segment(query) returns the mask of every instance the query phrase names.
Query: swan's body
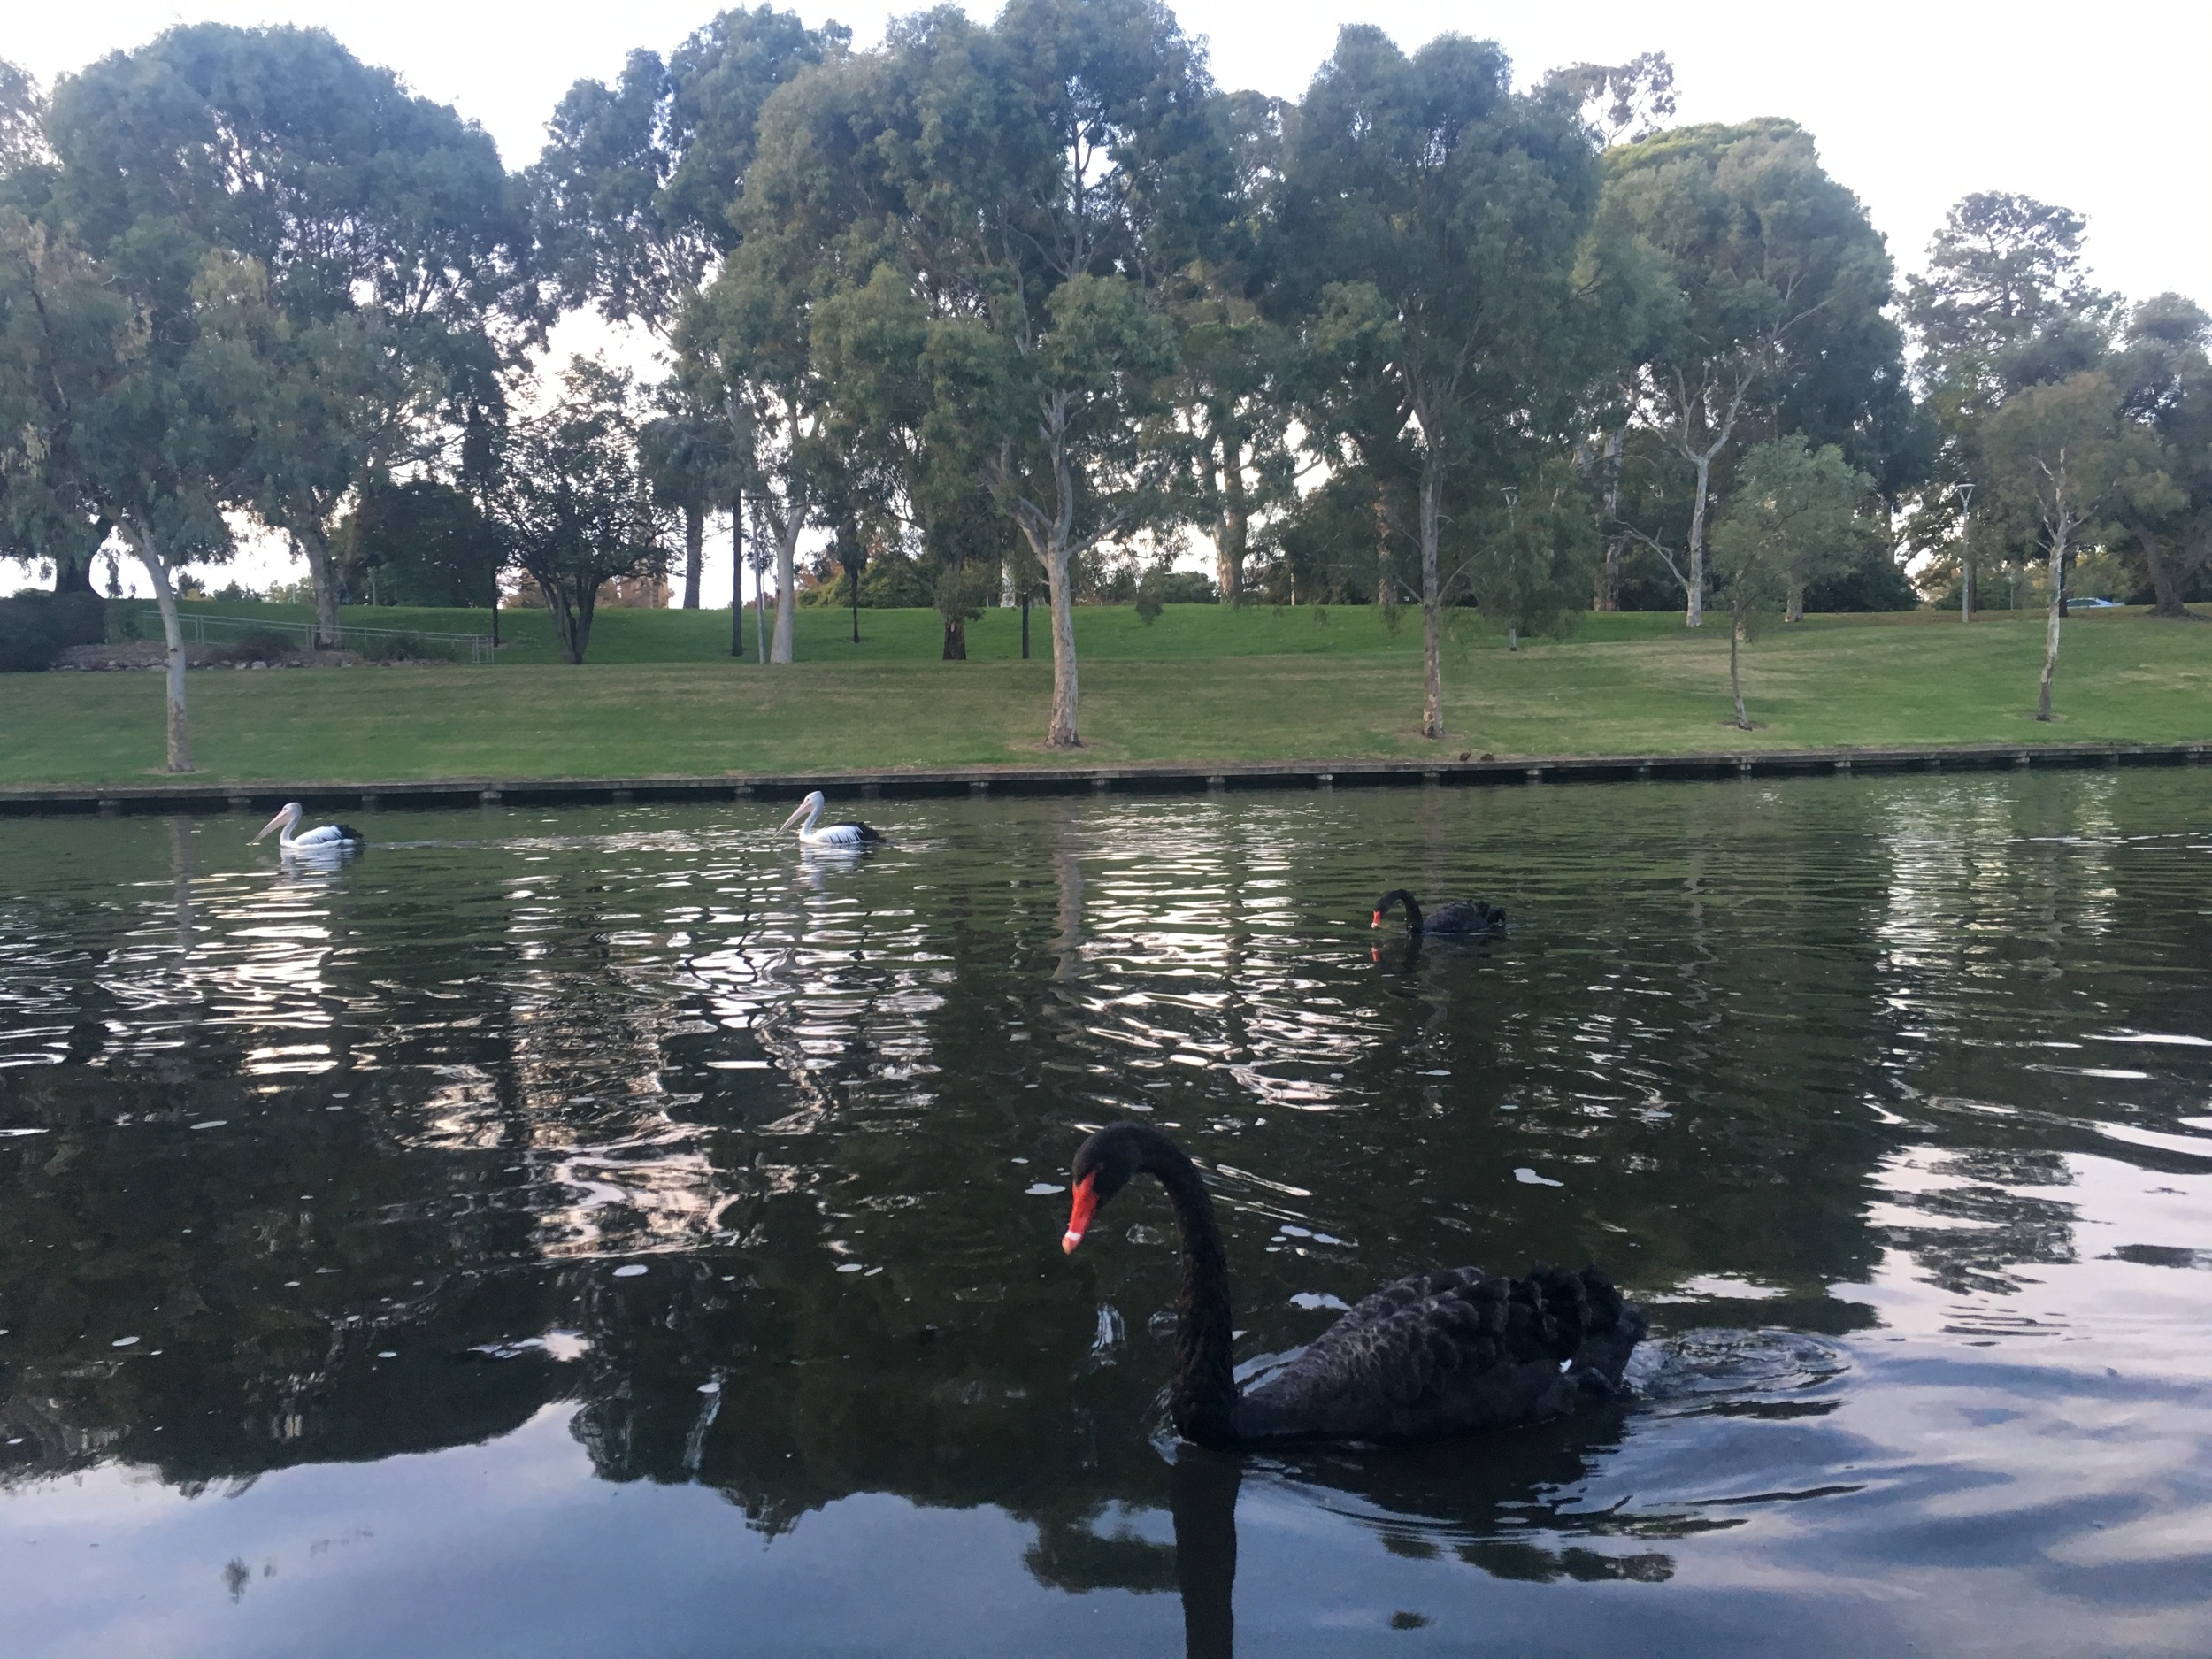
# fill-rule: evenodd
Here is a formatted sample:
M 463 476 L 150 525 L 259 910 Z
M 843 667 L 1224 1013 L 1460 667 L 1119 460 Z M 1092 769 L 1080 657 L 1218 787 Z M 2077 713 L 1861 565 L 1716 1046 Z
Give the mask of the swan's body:
M 1518 1281 L 1463 1267 L 1414 1275 L 1372 1294 L 1350 1310 L 1296 1358 L 1242 1394 L 1233 1380 L 1231 1310 L 1225 1256 L 1211 1202 L 1194 1164 L 1164 1133 L 1145 1125 L 1123 1122 L 1099 1131 L 1076 1154 L 1073 1207 L 1063 1248 L 1077 1248 L 1098 1205 L 1140 1171 L 1156 1175 L 1166 1188 L 1179 1226 L 1184 1279 L 1178 1312 L 1171 1412 L 1179 1434 L 1198 1444 L 1222 1448 L 1309 1440 L 1421 1442 L 1565 1415 L 1583 1394 L 1611 1395 L 1647 1320 L 1594 1267 L 1578 1273 L 1540 1267 Z
M 288 803 L 251 839 L 257 843 L 273 831 L 279 831 L 279 848 L 283 854 L 329 854 L 357 851 L 366 845 L 365 838 L 359 831 L 343 824 L 326 825 L 299 832 L 304 809 L 299 802 Z
M 1379 929 L 1394 906 L 1402 902 L 1407 911 L 1408 933 L 1431 935 L 1479 935 L 1504 932 L 1507 919 L 1506 911 L 1484 901 L 1454 901 L 1425 914 L 1414 895 L 1401 887 L 1385 895 L 1375 905 L 1372 926 Z
M 817 827 L 817 820 L 826 805 L 826 797 L 819 790 L 810 793 L 780 827 L 787 830 L 796 826 L 798 838 L 803 845 L 814 847 L 859 848 L 882 842 L 885 838 L 875 828 L 860 822 L 830 824 Z

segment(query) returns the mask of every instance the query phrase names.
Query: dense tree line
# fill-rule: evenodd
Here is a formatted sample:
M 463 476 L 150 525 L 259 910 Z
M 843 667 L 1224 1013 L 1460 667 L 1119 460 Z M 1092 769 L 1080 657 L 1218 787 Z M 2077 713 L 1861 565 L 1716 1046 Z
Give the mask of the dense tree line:
M 174 587 L 183 567 L 223 558 L 247 518 L 287 538 L 306 565 L 322 635 L 334 643 L 347 566 L 379 565 L 411 596 L 479 603 L 524 572 L 579 663 L 603 582 L 677 562 L 695 607 L 708 525 L 726 515 L 733 541 L 733 654 L 743 654 L 742 570 L 778 597 L 755 649 L 787 663 L 803 555 L 815 548 L 856 604 L 867 593 L 936 605 L 952 659 L 984 603 L 1035 591 L 1048 602 L 1055 673 L 1048 741 L 1081 741 L 1071 606 L 1110 578 L 1156 603 L 1160 565 L 1194 536 L 1210 545 L 1219 599 L 1417 606 L 1423 641 L 1422 731 L 1441 736 L 1443 635 L 1477 612 L 1515 644 L 1594 608 L 1726 609 L 1732 649 L 1758 616 L 1916 603 L 1906 564 L 1969 617 L 1989 582 L 2051 607 L 2044 711 L 2070 583 L 2145 590 L 2171 617 L 2205 580 L 2212 487 L 2205 312 L 2171 294 L 2131 307 L 2085 280 L 2078 215 L 2013 196 L 1968 197 L 1901 292 L 1882 238 L 1793 122 L 1676 127 L 1665 59 L 1564 68 L 1519 91 L 1496 45 L 1447 35 L 1409 54 L 1372 27 L 1352 25 L 1296 103 L 1217 88 L 1202 51 L 1158 0 L 1014 0 L 988 25 L 947 7 L 896 21 L 876 50 L 766 6 L 720 14 L 667 55 L 634 51 L 614 84 L 579 81 L 553 111 L 543 155 L 510 174 L 482 132 L 313 30 L 184 27 L 39 90 L 0 72 L 0 506 L 5 552 L 47 564 L 59 589 L 88 588 L 95 551 L 115 544 L 145 565 L 172 645 L 170 766 L 189 768 Z M 572 363 L 541 409 L 522 394 L 551 322 L 582 306 L 650 332 L 666 370 L 657 386 Z

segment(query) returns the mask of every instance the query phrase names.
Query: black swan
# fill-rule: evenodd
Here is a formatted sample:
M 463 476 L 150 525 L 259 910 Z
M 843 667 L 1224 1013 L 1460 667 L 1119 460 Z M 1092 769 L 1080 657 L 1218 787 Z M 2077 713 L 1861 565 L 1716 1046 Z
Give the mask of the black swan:
M 1408 932 L 1412 934 L 1479 935 L 1504 931 L 1507 919 L 1506 910 L 1483 901 L 1455 901 L 1425 914 L 1412 892 L 1401 888 L 1390 891 L 1376 902 L 1371 926 L 1379 929 L 1392 909 L 1402 902 L 1407 912 Z
M 1170 1413 L 1181 1437 L 1203 1447 L 1229 1448 L 1298 1440 L 1423 1441 L 1563 1416 L 1584 1393 L 1610 1397 L 1647 1321 L 1594 1266 L 1578 1273 L 1540 1267 L 1518 1281 L 1464 1267 L 1413 1275 L 1374 1293 L 1348 1311 L 1295 1359 L 1241 1394 L 1233 1375 L 1231 1307 L 1225 1258 L 1210 1199 L 1193 1162 L 1161 1131 L 1126 1121 L 1102 1127 L 1079 1148 L 1072 1163 L 1072 1207 L 1063 1250 L 1075 1250 L 1100 1206 L 1141 1171 L 1165 1186 L 1179 1228 L 1183 1279 L 1178 1310 Z

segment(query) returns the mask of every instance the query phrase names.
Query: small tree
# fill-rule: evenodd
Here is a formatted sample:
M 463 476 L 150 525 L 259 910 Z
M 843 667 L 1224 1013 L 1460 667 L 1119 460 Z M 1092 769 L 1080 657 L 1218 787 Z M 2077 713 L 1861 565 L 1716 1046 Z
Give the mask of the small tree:
M 2157 295 L 2136 308 L 2108 370 L 2119 388 L 2124 429 L 2147 435 L 2162 446 L 2161 464 L 2176 488 L 2164 501 L 2124 501 L 2118 516 L 2142 554 L 2154 600 L 2151 616 L 2173 619 L 2204 620 L 2183 603 L 2189 581 L 2212 557 L 2212 316 L 2182 295 Z
M 682 609 L 699 610 L 705 524 L 717 503 L 729 496 L 736 462 L 732 426 L 722 411 L 707 405 L 686 377 L 676 375 L 656 388 L 655 400 L 663 412 L 641 429 L 641 453 L 657 505 L 680 514 L 685 548 Z
M 564 399 L 541 419 L 520 429 L 511 442 L 494 508 L 514 563 L 528 574 L 542 595 L 566 661 L 583 664 L 600 589 L 609 580 L 662 572 L 667 562 L 657 517 L 637 453 L 639 422 L 629 377 L 591 360 L 575 358 L 563 376 Z
M 1799 435 L 1757 445 L 1745 454 L 1739 469 L 1736 495 L 1713 530 L 1711 572 L 1719 597 L 1730 606 L 1730 680 L 1737 727 L 1752 731 L 1740 687 L 1740 648 L 1762 621 L 1784 606 L 1809 580 L 1854 567 L 1880 539 L 1878 531 L 1857 511 L 1873 489 L 1870 480 L 1850 466 L 1837 446 L 1809 449 Z
M 380 590 L 397 603 L 457 607 L 486 605 L 496 614 L 498 574 L 507 557 L 499 533 L 467 493 L 443 480 L 425 477 L 396 483 L 388 479 L 372 479 L 333 539 L 333 548 L 347 565 L 380 572 Z
M 2151 434 L 2118 420 L 2118 391 L 2102 373 L 2084 372 L 2055 383 L 2033 386 L 2008 399 L 1985 423 L 1983 443 L 1998 503 L 2018 534 L 2040 550 L 2047 561 L 2048 597 L 2046 642 L 2036 719 L 2052 719 L 2052 686 L 2060 649 L 2068 558 L 2130 506 L 2150 516 L 2171 510 L 2179 494 L 2160 465 L 2163 457 Z
M 1597 528 L 1586 497 L 1571 465 L 1561 461 L 1537 472 L 1529 486 L 1500 488 L 1501 505 L 1484 513 L 1468 568 L 1468 585 L 1484 618 L 1506 631 L 1509 649 L 1517 651 L 1522 634 L 1565 634 L 1589 606 L 1600 548 Z

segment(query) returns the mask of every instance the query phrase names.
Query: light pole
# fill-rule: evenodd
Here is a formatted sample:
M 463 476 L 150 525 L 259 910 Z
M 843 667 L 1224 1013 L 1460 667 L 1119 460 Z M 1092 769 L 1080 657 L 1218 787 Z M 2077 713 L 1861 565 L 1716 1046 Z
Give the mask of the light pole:
M 1962 513 L 1962 560 L 1961 605 L 1962 624 L 1972 621 L 1973 572 L 1970 539 L 1971 525 L 1970 502 L 1976 486 L 1970 480 L 1955 483 L 1952 488 L 1960 503 Z

